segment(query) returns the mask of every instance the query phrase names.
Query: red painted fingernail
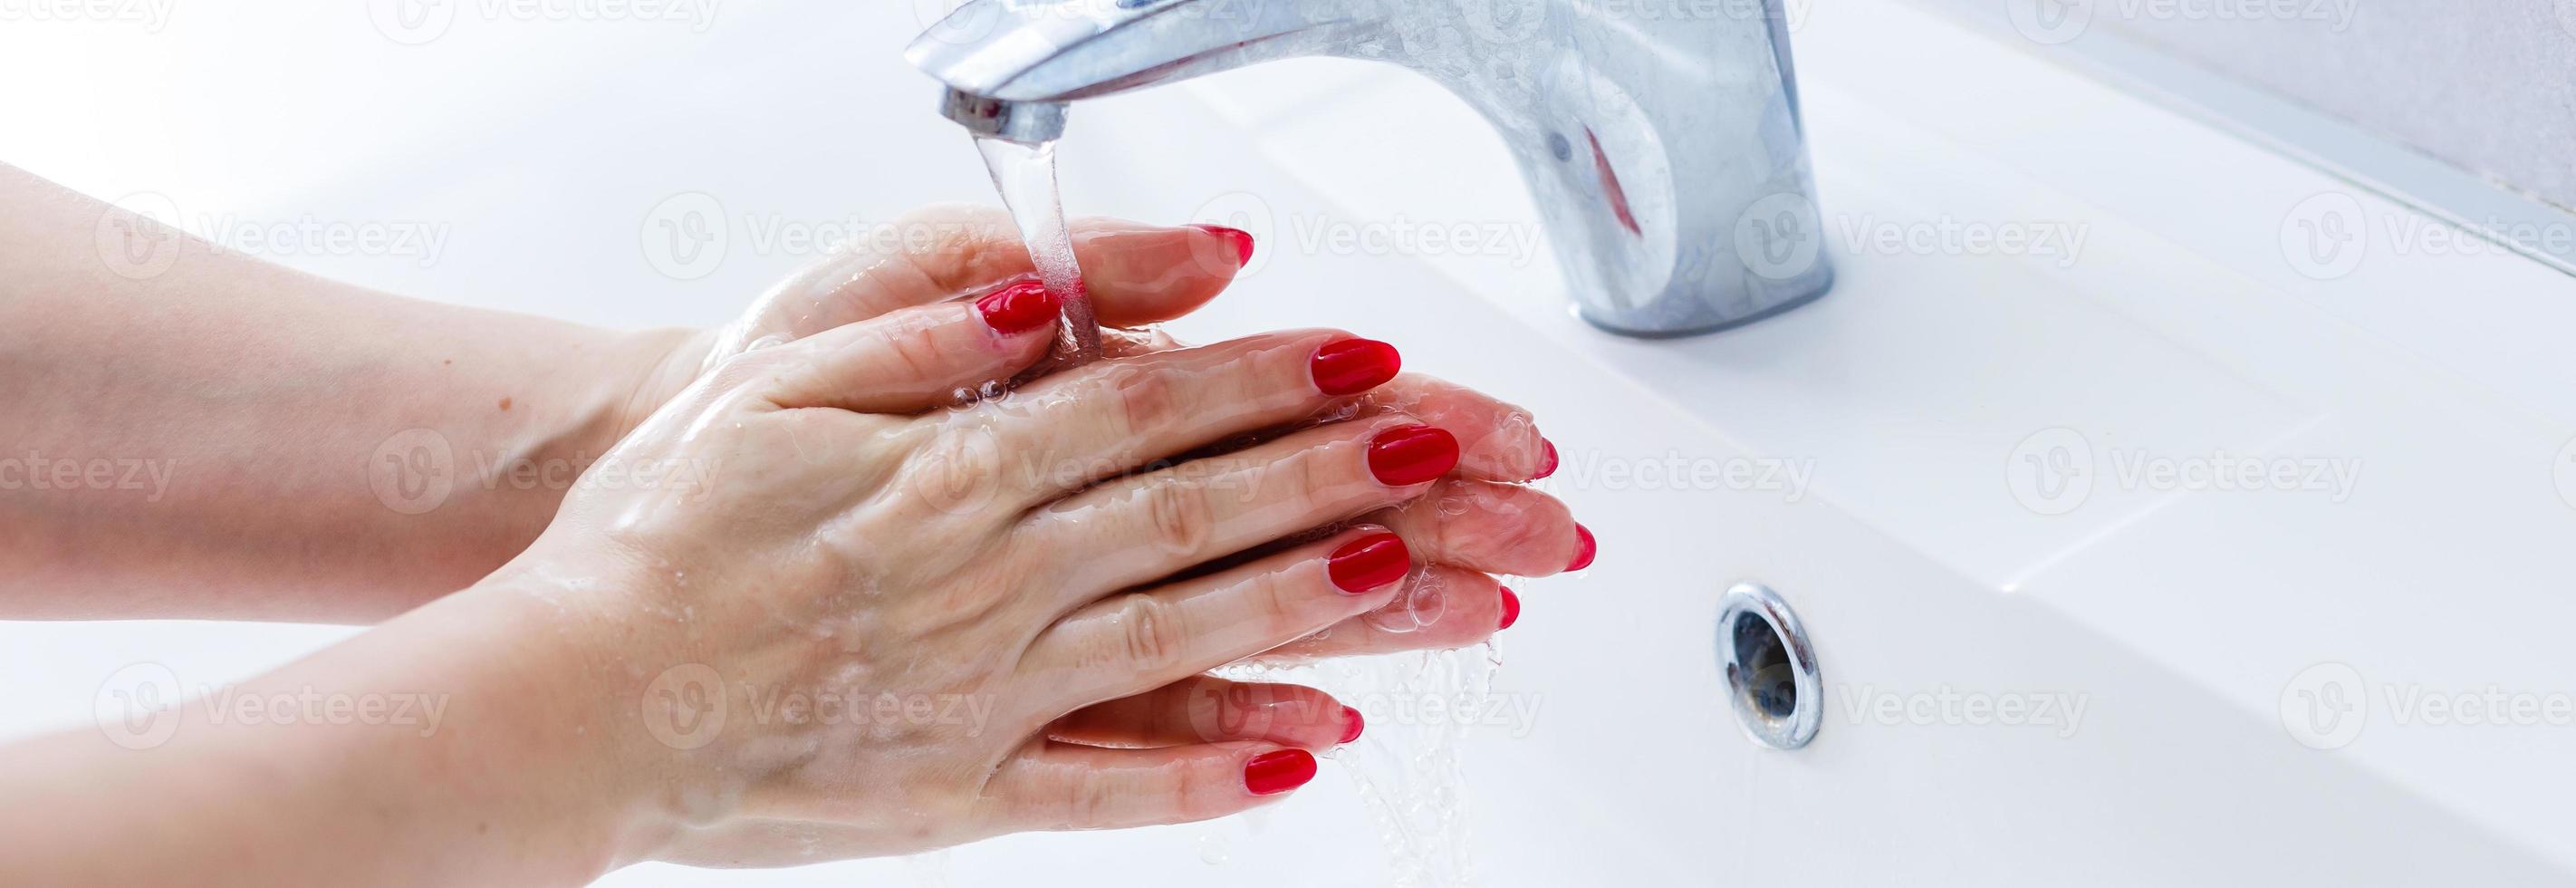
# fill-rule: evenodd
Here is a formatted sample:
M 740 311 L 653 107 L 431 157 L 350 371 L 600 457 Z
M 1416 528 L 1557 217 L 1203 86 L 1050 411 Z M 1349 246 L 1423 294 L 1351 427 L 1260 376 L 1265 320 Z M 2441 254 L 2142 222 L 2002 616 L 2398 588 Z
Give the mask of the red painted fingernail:
M 1317 773 L 1317 764 L 1312 754 L 1302 749 L 1283 749 L 1256 756 L 1249 760 L 1244 767 L 1244 780 L 1247 790 L 1254 795 L 1271 795 L 1295 789 L 1310 781 Z
M 1401 359 L 1396 349 L 1387 343 L 1365 339 L 1354 338 L 1330 342 L 1317 349 L 1310 361 L 1311 374 L 1316 385 L 1324 394 L 1334 396 L 1352 395 L 1379 386 L 1392 379 L 1400 371 Z
M 1198 224 L 1193 226 L 1222 238 L 1233 246 L 1238 255 L 1238 267 L 1248 263 L 1255 250 L 1254 237 L 1248 232 L 1230 227 L 1211 224 Z
M 1428 482 L 1445 474 L 1458 463 L 1460 449 L 1453 435 L 1443 429 L 1422 425 L 1408 425 L 1378 433 L 1367 448 L 1367 461 L 1371 474 L 1382 483 L 1391 486 L 1403 486 Z
M 1328 560 L 1328 574 L 1333 584 L 1346 593 L 1358 594 L 1402 579 L 1410 569 L 1409 551 L 1400 538 L 1392 533 L 1375 533 L 1349 542 L 1335 551 Z
M 1578 541 L 1578 551 L 1566 571 L 1579 571 L 1593 563 L 1597 550 L 1597 544 L 1593 534 L 1585 527 L 1578 523 L 1576 530 Z
M 1509 587 L 1500 587 L 1501 611 L 1498 630 L 1510 628 L 1518 619 L 1521 609 L 1520 598 Z
M 1560 462 L 1558 451 L 1552 442 L 1542 439 L 1542 467 L 1530 480 L 1539 480 L 1552 476 L 1558 469 Z
M 975 305 L 989 326 L 1002 334 L 1016 334 L 1054 323 L 1060 312 L 1060 302 L 1041 282 L 1021 280 L 976 300 Z
M 1349 706 L 1342 706 L 1342 715 L 1345 727 L 1338 743 L 1345 744 L 1353 742 L 1364 732 L 1364 720 L 1359 710 Z

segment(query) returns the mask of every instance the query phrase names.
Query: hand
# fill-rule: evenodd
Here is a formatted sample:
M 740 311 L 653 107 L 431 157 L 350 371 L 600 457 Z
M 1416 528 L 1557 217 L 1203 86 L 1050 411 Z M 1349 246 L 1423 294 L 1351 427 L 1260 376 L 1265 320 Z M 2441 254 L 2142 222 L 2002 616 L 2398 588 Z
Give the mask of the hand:
M 1459 647 L 1479 642 L 1518 618 L 1520 599 L 1491 575 L 1538 577 L 1581 568 L 1593 560 L 1594 540 L 1558 499 L 1514 483 L 1549 476 L 1559 457 L 1523 409 L 1433 377 L 1407 373 L 1377 388 L 1354 405 L 1365 415 L 1414 415 L 1463 443 L 1458 469 L 1427 496 L 1359 519 L 1392 528 L 1426 566 L 1387 607 L 1263 655 L 1284 663 L 1334 656 Z M 759 344 L 793 341 L 830 328 L 1035 277 L 1028 255 L 1008 214 L 994 208 L 942 205 L 908 215 L 860 248 L 831 257 L 771 288 L 737 322 L 692 337 L 665 357 L 636 403 L 646 413 L 714 366 Z M 1161 227 L 1097 217 L 1072 223 L 1075 251 L 1113 358 L 1177 350 L 1184 346 L 1150 325 L 1189 314 L 1222 292 L 1255 246 L 1245 232 L 1210 226 Z M 1391 349 L 1376 357 L 1398 363 Z
M 1332 331 L 1289 332 L 1109 360 L 1041 378 L 1010 395 L 951 410 L 951 392 L 1015 376 L 1045 354 L 1056 309 L 1045 289 L 1022 282 L 965 302 L 930 302 L 727 358 L 682 391 L 592 469 L 705 479 L 685 486 L 581 484 L 531 550 L 487 582 L 495 589 L 535 589 L 593 617 L 584 630 L 604 663 L 566 678 L 633 698 L 643 718 L 605 731 L 638 792 L 663 799 L 675 829 L 654 855 L 697 863 L 756 864 L 920 850 L 1016 830 L 1114 827 L 1212 818 L 1248 808 L 1311 777 L 1313 750 L 1339 741 L 1353 724 L 1319 691 L 1273 691 L 1267 712 L 1227 711 L 1232 695 L 1200 673 L 1277 647 L 1392 601 L 1413 565 L 1404 541 L 1380 527 L 1352 526 L 1307 540 L 1309 530 L 1419 498 L 1461 461 L 1454 437 L 1389 404 L 1220 455 L 1189 458 L 1260 431 L 1304 422 L 1390 380 L 1384 346 Z M 714 727 L 669 709 L 681 684 L 719 695 L 728 718 Z M 773 707 L 797 694 L 871 703 L 791 717 Z

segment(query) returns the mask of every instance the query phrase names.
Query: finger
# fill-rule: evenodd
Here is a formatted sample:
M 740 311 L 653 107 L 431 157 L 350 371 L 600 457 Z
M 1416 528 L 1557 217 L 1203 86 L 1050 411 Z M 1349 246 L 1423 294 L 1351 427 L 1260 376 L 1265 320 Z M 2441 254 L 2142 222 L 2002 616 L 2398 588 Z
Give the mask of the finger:
M 1522 604 L 1518 594 L 1484 573 L 1437 563 L 1417 571 L 1387 604 L 1255 657 L 1263 664 L 1296 665 L 1324 659 L 1419 650 L 1448 650 L 1481 643 L 1518 621 Z
M 1371 389 L 1393 377 L 1401 361 L 1392 346 L 1326 329 L 1265 334 L 1212 345 L 1097 362 L 1036 381 L 1011 406 L 959 416 L 958 422 L 996 422 L 999 439 L 1014 453 L 1038 454 L 1069 470 L 1047 473 L 1054 487 L 1028 492 L 1040 500 L 1146 464 L 1245 435 L 1302 421 L 1341 399 Z
M 1312 428 L 1241 451 L 1191 460 L 1165 469 L 1116 479 L 1069 497 L 1032 515 L 1031 530 L 1053 556 L 1052 566 L 1068 594 L 1088 597 L 1161 578 L 1213 559 L 1422 495 L 1458 461 L 1458 445 L 1448 433 L 1393 414 Z
M 996 207 L 945 205 L 918 210 L 883 228 L 870 230 L 857 245 L 798 272 L 763 295 L 761 313 L 785 322 L 793 339 L 911 306 L 928 304 L 1036 273 L 1030 254 L 1009 214 Z M 1251 235 L 1234 229 L 1211 226 L 1163 227 L 1117 219 L 1085 218 L 1069 223 L 1076 261 L 1102 324 L 1137 327 L 1186 315 L 1222 291 L 1249 255 Z
M 919 306 L 830 330 L 776 350 L 781 354 L 752 353 L 764 368 L 776 368 L 768 396 L 782 407 L 830 407 L 863 412 L 910 413 L 955 403 L 959 390 L 974 391 L 988 382 L 1008 379 L 1043 356 L 1053 338 L 1059 304 L 1055 296 L 1032 282 L 1000 288 L 973 301 Z
M 1518 485 L 1450 478 L 1442 480 L 1424 494 L 1395 507 L 1371 513 L 1359 520 L 1385 525 L 1404 538 L 1421 561 L 1452 565 L 1495 574 L 1538 578 L 1566 571 L 1584 558 L 1589 536 L 1563 502 L 1544 492 Z
M 1147 590 L 1115 595 L 1082 607 L 1049 627 L 1028 649 L 1021 670 L 1033 682 L 1062 696 L 1056 700 L 1064 711 L 1149 690 L 1277 646 L 1379 606 L 1389 599 L 1413 565 L 1401 539 L 1379 527 L 1350 529 L 1326 539 L 1203 576 L 1191 577 Z
M 1371 408 L 1406 413 L 1451 432 L 1462 443 L 1461 476 L 1515 482 L 1545 478 L 1556 470 L 1559 457 L 1554 447 L 1539 433 L 1529 411 L 1465 387 L 1425 375 L 1407 373 L 1373 390 L 1363 399 Z
M 1060 718 L 1046 731 L 1049 738 L 1063 742 L 1115 748 L 1158 748 L 1240 740 L 1260 740 L 1321 751 L 1356 739 L 1364 726 L 1360 713 L 1320 690 L 1289 684 L 1235 682 L 1201 674 L 1141 694 L 1096 704 Z
M 1263 743 L 1205 744 L 1164 749 L 1109 749 L 1041 741 L 1023 748 L 997 770 L 983 795 L 987 818 L 1013 831 L 1108 829 L 1209 820 L 1260 806 L 1305 784 L 1316 775 L 1316 761 L 1309 751 Z

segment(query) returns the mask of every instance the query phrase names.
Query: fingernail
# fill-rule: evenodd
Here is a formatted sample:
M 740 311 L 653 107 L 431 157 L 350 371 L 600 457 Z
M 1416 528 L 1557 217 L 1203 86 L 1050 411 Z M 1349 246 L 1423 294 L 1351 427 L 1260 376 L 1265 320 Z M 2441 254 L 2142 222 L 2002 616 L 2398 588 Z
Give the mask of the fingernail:
M 1317 765 L 1313 755 L 1302 749 L 1283 749 L 1255 756 L 1246 763 L 1244 770 L 1244 780 L 1247 790 L 1254 795 L 1271 795 L 1295 789 L 1310 781 L 1316 775 Z
M 1394 347 L 1386 343 L 1367 339 L 1353 338 L 1330 342 L 1317 349 L 1310 361 L 1311 374 L 1317 387 L 1326 395 L 1341 396 L 1359 393 L 1383 384 L 1397 375 L 1401 365 L 1400 355 Z
M 1211 224 L 1197 224 L 1192 226 L 1220 237 L 1233 246 L 1238 255 L 1238 267 L 1248 263 L 1255 250 L 1254 237 L 1248 232 L 1230 227 Z
M 1549 477 L 1555 473 L 1559 466 L 1559 454 L 1552 442 L 1542 439 L 1542 465 L 1539 471 L 1530 480 L 1540 480 Z
M 1334 586 L 1349 594 L 1358 594 L 1402 579 L 1410 569 L 1409 551 L 1400 538 L 1392 533 L 1375 533 L 1352 541 L 1337 549 L 1328 559 L 1328 574 Z
M 1501 613 L 1497 631 L 1510 628 L 1518 619 L 1521 609 L 1520 598 L 1508 587 L 1500 587 Z
M 1367 462 L 1372 475 L 1382 483 L 1391 486 L 1404 486 L 1431 481 L 1445 474 L 1458 463 L 1460 449 L 1453 435 L 1443 429 L 1422 425 L 1409 425 L 1386 430 L 1373 438 L 1367 450 Z
M 990 328 L 1004 334 L 1015 334 L 1031 330 L 1054 322 L 1060 311 L 1060 302 L 1042 283 L 1035 281 L 1020 281 L 977 299 L 975 305 Z
M 1585 527 L 1578 523 L 1576 529 L 1578 540 L 1578 548 L 1575 557 L 1566 569 L 1568 571 L 1579 571 L 1593 563 L 1598 548 L 1593 534 Z
M 1340 744 L 1348 744 L 1360 737 L 1364 729 L 1364 720 L 1359 710 L 1349 706 L 1343 706 L 1341 711 L 1344 723 L 1344 729 L 1339 741 Z

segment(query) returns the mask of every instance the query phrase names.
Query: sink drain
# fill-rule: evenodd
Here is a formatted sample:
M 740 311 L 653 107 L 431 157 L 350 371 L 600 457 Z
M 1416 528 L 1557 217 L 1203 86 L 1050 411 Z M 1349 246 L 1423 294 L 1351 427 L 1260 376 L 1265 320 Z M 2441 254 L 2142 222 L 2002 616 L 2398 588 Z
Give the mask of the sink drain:
M 1781 750 L 1796 750 L 1811 742 L 1820 726 L 1825 703 L 1814 650 L 1795 614 L 1775 591 L 1759 584 L 1745 583 L 1728 590 L 1717 624 L 1717 647 L 1733 710 L 1754 741 Z

